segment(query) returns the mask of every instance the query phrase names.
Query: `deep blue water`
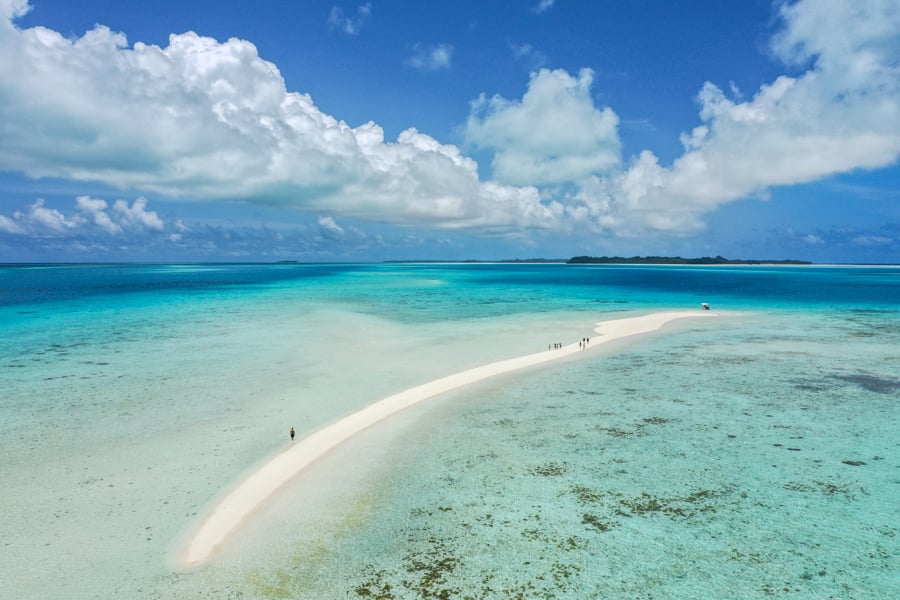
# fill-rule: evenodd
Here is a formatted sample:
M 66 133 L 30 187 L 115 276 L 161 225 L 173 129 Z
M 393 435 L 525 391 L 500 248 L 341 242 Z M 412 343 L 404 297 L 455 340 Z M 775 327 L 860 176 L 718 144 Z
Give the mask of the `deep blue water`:
M 804 309 L 833 307 L 892 310 L 900 306 L 900 268 L 882 267 L 672 266 L 500 264 L 211 264 L 203 265 L 53 265 L 0 267 L 0 306 L 11 308 L 81 301 L 101 301 L 125 297 L 137 303 L 238 294 L 269 289 L 304 289 L 326 301 L 378 304 L 390 296 L 392 300 L 378 309 L 391 311 L 396 319 L 413 318 L 409 311 L 428 312 L 436 319 L 534 309 L 535 302 L 546 303 L 549 309 L 562 308 L 596 310 L 596 304 L 669 305 L 680 303 L 694 305 L 699 301 L 732 308 L 775 306 Z M 398 291 L 407 291 L 401 302 L 395 302 Z

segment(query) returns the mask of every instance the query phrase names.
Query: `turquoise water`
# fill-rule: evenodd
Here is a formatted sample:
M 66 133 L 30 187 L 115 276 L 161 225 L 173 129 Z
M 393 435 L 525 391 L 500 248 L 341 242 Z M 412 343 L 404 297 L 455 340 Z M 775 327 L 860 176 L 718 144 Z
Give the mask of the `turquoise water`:
M 702 267 L 387 264 L 383 265 L 127 265 L 12 267 L 0 269 L 0 448 L 3 459 L 0 586 L 15 598 L 867 598 L 899 596 L 897 522 L 900 359 L 900 269 L 883 267 Z M 197 571 L 178 571 L 171 555 L 186 532 L 228 486 L 286 444 L 290 425 L 302 435 L 389 394 L 449 373 L 590 335 L 594 322 L 666 309 L 691 309 L 708 301 L 721 317 L 678 323 L 664 332 L 475 385 L 412 408 L 332 453 L 272 500 L 214 563 Z

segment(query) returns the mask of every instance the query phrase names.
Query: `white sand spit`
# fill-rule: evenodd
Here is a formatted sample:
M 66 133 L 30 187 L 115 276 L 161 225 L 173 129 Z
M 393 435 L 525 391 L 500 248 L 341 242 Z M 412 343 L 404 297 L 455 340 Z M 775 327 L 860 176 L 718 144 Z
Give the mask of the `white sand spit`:
M 178 562 L 183 569 L 197 567 L 207 562 L 247 517 L 277 490 L 307 466 L 344 441 L 385 418 L 421 401 L 483 379 L 569 356 L 617 339 L 652 332 L 677 319 L 715 316 L 712 312 L 698 310 L 664 312 L 598 323 L 594 331 L 601 337 L 592 339 L 583 351 L 579 341 L 559 348 L 493 363 L 437 379 L 390 396 L 345 417 L 292 444 L 240 483 L 208 514 L 179 553 Z

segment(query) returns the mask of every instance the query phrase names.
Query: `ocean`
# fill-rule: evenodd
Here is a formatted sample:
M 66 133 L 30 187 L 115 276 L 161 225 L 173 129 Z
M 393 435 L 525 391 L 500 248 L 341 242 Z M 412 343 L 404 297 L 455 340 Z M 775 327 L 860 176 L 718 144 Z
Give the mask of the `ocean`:
M 229 599 L 302 598 L 900 598 L 898 501 L 900 489 L 900 267 L 832 266 L 700 266 L 386 263 L 367 264 L 0 265 L 0 591 L 12 599 L 71 598 Z M 233 484 L 288 445 L 292 425 L 300 438 L 374 401 L 444 375 L 590 337 L 596 322 L 666 310 L 698 310 L 708 302 L 718 318 L 679 321 L 656 334 L 616 342 L 563 360 L 487 380 L 423 402 L 353 438 L 295 479 L 259 510 L 211 564 L 192 571 L 178 568 L 174 557 L 186 534 Z

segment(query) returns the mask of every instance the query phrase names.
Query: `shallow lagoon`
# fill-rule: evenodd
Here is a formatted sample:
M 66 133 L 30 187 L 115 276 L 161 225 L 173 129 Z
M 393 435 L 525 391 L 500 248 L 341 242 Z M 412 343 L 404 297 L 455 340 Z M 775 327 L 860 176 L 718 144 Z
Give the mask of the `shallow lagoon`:
M 455 597 L 896 597 L 896 518 L 900 324 L 896 269 L 599 269 L 600 281 L 561 265 L 463 266 L 342 266 L 291 278 L 291 266 L 246 267 L 158 268 L 151 275 L 129 272 L 114 292 L 18 294 L 15 302 L 4 272 L 2 376 L 6 394 L 2 409 L 4 468 L 1 583 L 20 597 L 402 598 Z M 183 533 L 228 485 L 285 444 L 291 424 L 302 435 L 358 407 L 440 375 L 589 335 L 595 320 L 696 304 L 701 300 L 726 310 L 720 319 L 681 323 L 663 333 L 463 389 L 417 407 L 334 452 L 275 499 L 214 564 L 191 573 L 172 570 L 171 553 Z

